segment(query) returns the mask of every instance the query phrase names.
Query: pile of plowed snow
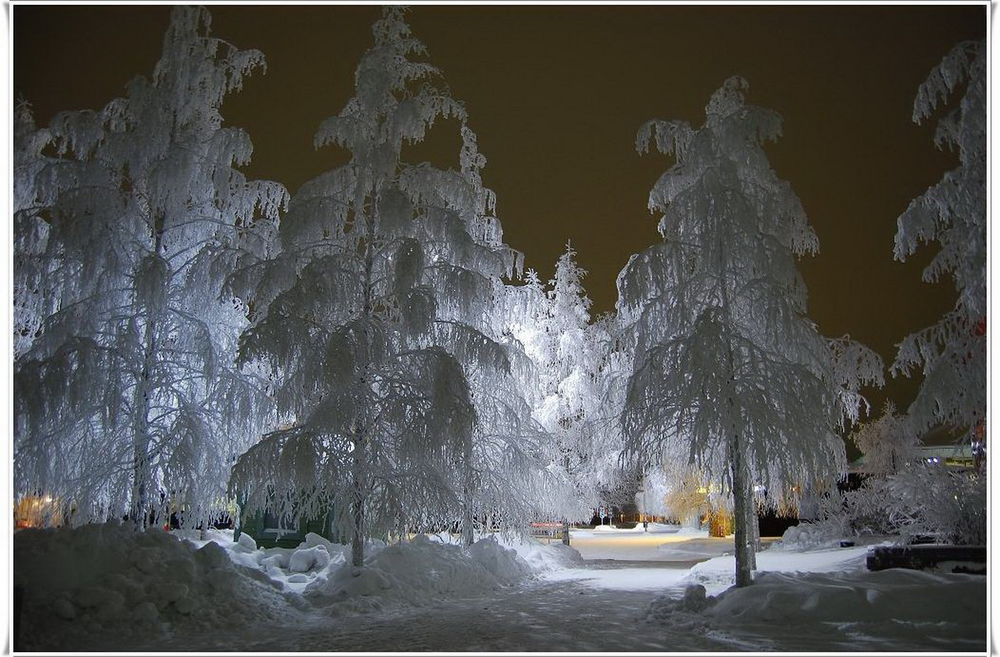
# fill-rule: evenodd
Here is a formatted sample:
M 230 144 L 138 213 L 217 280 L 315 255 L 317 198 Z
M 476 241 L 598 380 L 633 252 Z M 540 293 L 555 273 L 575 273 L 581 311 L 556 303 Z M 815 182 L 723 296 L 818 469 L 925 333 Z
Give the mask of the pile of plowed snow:
M 74 529 L 22 530 L 14 535 L 14 581 L 24 594 L 19 650 L 106 650 L 129 645 L 130 639 L 194 633 L 225 625 L 260 626 L 301 623 L 314 613 L 337 616 L 399 606 L 420 606 L 440 599 L 476 596 L 516 583 L 533 574 L 579 560 L 579 554 L 567 546 L 526 543 L 507 548 L 491 536 L 465 547 L 419 535 L 409 541 L 387 546 L 379 541 L 368 542 L 364 568 L 350 567 L 350 549 L 310 533 L 298 548 L 259 548 L 245 533 L 235 542 L 231 531 L 167 532 L 155 528 L 142 533 L 117 525 L 90 525 Z
M 716 557 L 693 567 L 678 584 L 686 587 L 681 597 L 676 590 L 651 602 L 647 619 L 680 630 L 705 634 L 737 627 L 766 636 L 775 628 L 781 628 L 786 637 L 801 637 L 803 647 L 849 645 L 858 650 L 850 637 L 870 637 L 872 646 L 911 645 L 936 645 L 958 640 L 963 647 L 984 634 L 986 611 L 986 578 L 978 575 L 936 573 L 896 568 L 872 572 L 865 569 L 866 546 L 799 552 L 768 550 L 757 554 L 757 569 L 752 586 L 734 588 L 733 556 Z
M 809 573 L 864 572 L 868 546 L 854 546 L 853 547 L 801 552 L 788 552 L 769 549 L 756 553 L 757 572 Z M 694 565 L 685 577 L 685 583 L 703 585 L 709 594 L 716 594 L 732 586 L 735 582 L 735 557 L 731 555 L 721 555 Z
M 759 575 L 752 586 L 730 589 L 720 596 L 710 612 L 715 618 L 733 623 L 799 623 L 805 621 L 834 623 L 891 621 L 897 619 L 913 622 L 962 622 L 986 617 L 985 578 L 977 575 L 933 573 L 904 569 L 889 569 L 875 572 L 837 573 L 764 573 Z
M 127 641 L 131 635 L 158 636 L 180 626 L 194 632 L 237 622 L 251 624 L 288 622 L 302 602 L 280 591 L 281 586 L 233 563 L 224 548 L 211 541 L 198 548 L 159 529 L 136 533 L 129 528 L 111 525 L 89 525 L 74 529 L 27 529 L 14 534 L 14 584 L 23 591 L 19 649 L 90 650 L 108 645 L 107 636 Z
M 985 578 L 977 575 L 933 573 L 903 569 L 889 569 L 875 572 L 799 573 L 767 572 L 757 574 L 752 585 L 740 588 L 730 588 L 715 596 L 708 596 L 704 587 L 696 584 L 687 586 L 683 597 L 663 596 L 652 602 L 649 611 L 649 618 L 672 624 L 683 622 L 683 612 L 700 614 L 704 620 L 714 625 L 745 624 L 791 625 L 824 623 L 834 624 L 891 622 L 908 623 L 981 623 L 986 616 Z
M 531 566 L 532 570 L 539 573 L 568 568 L 579 568 L 584 564 L 584 560 L 579 551 L 567 545 L 557 542 L 543 545 L 536 541 L 529 539 L 521 541 L 515 539 L 502 544 L 512 549 Z
M 531 574 L 531 567 L 512 550 L 503 547 L 493 538 L 482 539 L 468 548 L 437 542 L 419 534 L 412 541 L 389 546 L 376 552 L 362 569 L 346 566 L 340 567 L 327 578 L 318 578 L 304 590 L 304 596 L 316 606 L 329 607 L 334 614 L 345 610 L 364 611 L 401 603 L 417 606 L 440 599 L 480 595 L 517 582 Z

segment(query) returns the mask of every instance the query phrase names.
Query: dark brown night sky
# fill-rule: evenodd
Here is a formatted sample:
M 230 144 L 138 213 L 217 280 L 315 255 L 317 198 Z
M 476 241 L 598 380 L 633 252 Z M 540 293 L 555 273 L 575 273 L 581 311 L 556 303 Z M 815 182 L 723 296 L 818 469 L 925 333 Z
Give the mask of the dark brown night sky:
M 950 282 L 933 286 L 919 280 L 932 249 L 905 264 L 892 261 L 892 243 L 898 214 L 958 160 L 933 146 L 933 123 L 916 127 L 910 119 L 914 94 L 932 67 L 958 41 L 985 37 L 986 5 L 975 6 L 415 6 L 408 16 L 415 35 L 427 45 L 431 62 L 442 69 L 455 97 L 464 101 L 488 163 L 483 179 L 495 192 L 508 243 L 526 254 L 527 263 L 547 279 L 567 239 L 573 240 L 596 311 L 612 310 L 616 299 L 615 278 L 629 256 L 656 241 L 655 218 L 646 211 L 647 191 L 671 161 L 662 155 L 638 156 L 633 149 L 636 130 L 648 118 L 684 119 L 700 125 L 709 95 L 730 75 L 740 74 L 750 82 L 749 102 L 776 110 L 784 116 L 784 138 L 767 148 L 773 168 L 798 192 L 820 240 L 821 253 L 800 263 L 810 292 L 810 315 L 829 337 L 847 333 L 878 350 L 889 363 L 902 336 L 935 320 L 954 300 Z M 268 74 L 253 76 L 222 108 L 226 120 L 249 131 L 256 148 L 249 176 L 279 180 L 293 192 L 302 182 L 344 160 L 335 149 L 312 150 L 312 135 L 322 119 L 339 111 L 352 92 L 354 66 L 371 41 L 370 25 L 380 12 L 377 6 L 212 6 L 214 34 L 244 48 L 259 48 L 268 58 Z M 122 93 L 131 76 L 151 73 L 169 17 L 169 7 L 14 6 L 14 92 L 31 102 L 41 125 L 59 110 L 97 108 Z M 449 136 L 411 150 L 410 161 L 456 153 L 458 142 Z M 878 407 L 886 394 L 905 408 L 916 389 L 899 379 L 870 397 Z

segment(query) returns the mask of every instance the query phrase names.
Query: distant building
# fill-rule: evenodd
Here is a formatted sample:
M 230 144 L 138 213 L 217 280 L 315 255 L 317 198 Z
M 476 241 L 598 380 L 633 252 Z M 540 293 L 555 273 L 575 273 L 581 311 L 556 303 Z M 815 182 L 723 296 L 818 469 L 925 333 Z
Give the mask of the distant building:
M 975 466 L 976 457 L 974 444 L 948 444 L 946 445 L 922 445 L 917 447 L 918 457 L 924 462 L 930 464 L 941 464 L 949 467 L 964 468 L 971 468 Z M 849 465 L 849 474 L 868 474 L 864 464 L 865 458 L 861 456 Z

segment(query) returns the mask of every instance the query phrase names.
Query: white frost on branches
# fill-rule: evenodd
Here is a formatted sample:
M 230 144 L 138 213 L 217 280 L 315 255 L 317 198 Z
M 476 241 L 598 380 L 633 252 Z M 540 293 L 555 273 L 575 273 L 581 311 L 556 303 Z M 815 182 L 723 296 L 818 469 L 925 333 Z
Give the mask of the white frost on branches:
M 20 199 L 41 209 L 16 225 L 18 267 L 43 247 L 47 265 L 38 270 L 46 300 L 39 310 L 45 324 L 18 363 L 15 378 L 15 493 L 58 497 L 73 523 L 129 517 L 138 527 L 177 511 L 189 522 L 206 521 L 224 509 L 225 479 L 232 458 L 244 449 L 267 405 L 253 382 L 230 367 L 238 334 L 246 322 L 240 302 L 220 295 L 226 258 L 245 251 L 265 251 L 277 213 L 287 195 L 277 183 L 247 180 L 235 167 L 248 162 L 252 148 L 246 133 L 224 125 L 219 109 L 226 94 L 239 89 L 243 77 L 264 64 L 259 51 L 243 51 L 209 34 L 209 14 L 202 8 L 176 7 L 163 42 L 163 52 L 151 78 L 139 77 L 129 83 L 126 96 L 112 101 L 100 111 L 65 112 L 54 117 L 46 135 L 22 130 L 28 141 L 16 149 L 28 156 L 18 171 Z M 37 146 L 47 137 L 54 155 L 37 167 Z
M 852 440 L 864 456 L 864 472 L 885 477 L 897 473 L 915 461 L 918 455 L 919 438 L 908 417 L 898 414 L 892 401 L 887 401 L 880 417 L 860 424 L 850 436 Z
M 510 380 L 510 350 L 500 341 L 491 307 L 503 292 L 501 277 L 518 273 L 522 257 L 504 244 L 492 194 L 481 185 L 480 170 L 485 163 L 460 103 L 453 100 L 434 66 L 412 59 L 425 53 L 405 22 L 401 8 L 389 7 L 373 27 L 375 45 L 364 54 L 356 70 L 355 93 L 338 115 L 324 120 L 315 137 L 316 146 L 335 144 L 349 151 L 351 161 L 308 182 L 295 194 L 280 229 L 281 252 L 272 259 L 249 263 L 231 278 L 232 289 L 252 307 L 254 324 L 241 338 L 240 358 L 269 368 L 282 428 L 270 434 L 238 460 L 229 486 L 249 511 L 266 509 L 295 516 L 318 517 L 330 511 L 340 529 L 351 537 L 353 565 L 363 566 L 365 537 L 395 535 L 461 523 L 470 538 L 475 519 L 525 512 L 516 497 L 535 489 L 521 485 L 530 474 L 531 453 L 526 447 L 537 432 Z M 403 161 L 403 145 L 421 140 L 436 121 L 458 119 L 462 141 L 458 172 Z
M 987 231 L 986 194 L 987 50 L 985 41 L 958 43 L 931 72 L 917 92 L 912 119 L 918 123 L 925 121 L 964 84 L 965 92 L 958 103 L 939 120 L 934 144 L 956 151 L 960 164 L 913 201 L 897 221 L 894 254 L 899 261 L 912 256 L 921 244 L 936 241 L 938 249 L 922 276 L 929 283 L 951 276 L 957 293 L 956 305 L 935 324 L 910 335 L 902 341 L 892 370 L 895 375 L 921 371 L 925 378 L 909 412 L 920 430 L 938 425 L 974 430 L 985 420 L 986 398 Z
M 636 337 L 635 363 L 622 418 L 629 450 L 648 463 L 679 458 L 720 482 L 733 495 L 737 536 L 737 582 L 742 585 L 751 582 L 753 502 L 775 506 L 792 502 L 803 487 L 838 478 L 846 469 L 844 446 L 837 432 L 845 416 L 853 420 L 862 401 L 856 393 L 860 383 L 881 383 L 881 363 L 875 354 L 857 345 L 826 341 L 806 315 L 806 287 L 796 267 L 796 256 L 818 251 L 818 242 L 799 200 L 787 182 L 776 178 L 760 145 L 781 135 L 779 115 L 744 103 L 747 81 L 733 76 L 714 93 L 706 109 L 706 123 L 696 130 L 683 122 L 652 121 L 640 129 L 636 147 L 642 153 L 653 139 L 661 151 L 675 156 L 675 164 L 661 176 L 650 193 L 650 209 L 662 213 L 658 227 L 663 241 L 633 257 L 619 276 L 619 313 Z
M 613 319 L 592 320 L 590 314 L 591 303 L 581 282 L 586 273 L 575 261 L 576 253 L 569 243 L 556 264 L 554 278 L 544 287 L 534 271 L 528 270 L 525 285 L 510 289 L 508 304 L 511 331 L 532 363 L 532 378 L 523 382 L 534 417 L 548 434 L 547 445 L 550 472 L 561 484 L 547 497 L 546 518 L 576 520 L 589 519 L 599 503 L 600 490 L 614 485 L 621 435 L 617 432 L 616 401 L 609 398 L 621 385 L 621 380 L 614 380 L 617 387 L 609 385 L 618 351 L 612 343 Z

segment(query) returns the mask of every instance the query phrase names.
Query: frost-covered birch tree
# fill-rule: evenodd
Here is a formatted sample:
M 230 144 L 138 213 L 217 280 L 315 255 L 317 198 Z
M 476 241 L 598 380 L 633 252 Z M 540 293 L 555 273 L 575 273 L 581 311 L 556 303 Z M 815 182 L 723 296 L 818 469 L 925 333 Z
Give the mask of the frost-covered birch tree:
M 918 437 L 909 418 L 898 413 L 894 403 L 890 400 L 885 403 L 881 416 L 860 424 L 849 436 L 864 456 L 865 472 L 881 476 L 888 476 L 898 472 L 914 461 L 918 453 Z
M 755 502 L 776 505 L 795 495 L 796 488 L 839 477 L 846 469 L 844 445 L 837 433 L 845 419 L 856 419 L 861 400 L 856 393 L 861 383 L 881 381 L 881 362 L 874 353 L 849 340 L 827 341 L 806 316 L 806 287 L 796 267 L 796 256 L 817 251 L 819 244 L 796 194 L 771 170 L 761 145 L 780 136 L 781 118 L 774 112 L 744 103 L 747 81 L 732 76 L 710 97 L 703 126 L 695 128 L 683 121 L 649 121 L 639 130 L 636 145 L 641 154 L 653 143 L 660 152 L 674 155 L 675 163 L 655 184 L 649 197 L 649 210 L 661 214 L 658 226 L 662 241 L 630 259 L 619 277 L 619 312 L 635 333 L 636 357 L 622 420 L 629 450 L 652 462 L 658 459 L 683 459 L 720 483 L 732 495 L 735 519 L 736 586 L 750 585 L 754 566 Z
M 522 274 L 522 256 L 503 242 L 501 225 L 495 214 L 494 192 L 484 187 L 481 172 L 487 159 L 479 152 L 475 134 L 463 124 L 457 185 L 438 185 L 450 191 L 434 207 L 461 221 L 466 234 L 449 228 L 451 246 L 437 249 L 432 279 L 445 298 L 438 310 L 435 341 L 457 357 L 467 378 L 477 419 L 461 460 L 459 489 L 462 495 L 461 520 L 463 543 L 472 544 L 476 524 L 488 524 L 508 530 L 520 529 L 533 517 L 550 482 L 542 455 L 543 436 L 541 428 L 534 422 L 520 380 L 528 374 L 528 360 L 516 341 L 506 340 L 506 299 L 512 287 L 503 281 Z
M 55 283 L 53 272 L 58 260 L 48 250 L 48 225 L 45 216 L 49 202 L 39 184 L 39 175 L 49 163 L 50 159 L 42 153 L 51 140 L 48 130 L 36 127 L 30 105 L 22 99 L 14 109 L 13 150 L 13 199 L 14 277 L 12 282 L 13 294 L 13 356 L 15 361 L 26 352 L 41 333 L 45 319 L 55 311 L 54 302 L 56 294 L 51 288 Z
M 246 133 L 224 125 L 219 109 L 226 95 L 240 88 L 243 77 L 264 64 L 259 51 L 243 50 L 210 35 L 210 16 L 204 8 L 176 7 L 172 13 L 161 56 L 151 78 L 139 77 L 128 83 L 127 94 L 98 111 L 65 112 L 55 117 L 48 129 L 55 156 L 33 177 L 44 211 L 46 286 L 57 294 L 39 337 L 19 362 L 15 378 L 15 488 L 18 494 L 45 492 L 72 507 L 74 522 L 129 516 L 139 528 L 172 505 L 191 521 L 205 521 L 222 506 L 229 461 L 256 430 L 263 399 L 253 384 L 231 368 L 236 339 L 246 318 L 238 302 L 218 297 L 225 272 L 217 257 L 228 251 L 266 248 L 268 230 L 287 194 L 277 183 L 248 180 L 235 168 L 248 162 L 253 147 Z
M 509 364 L 504 348 L 485 331 L 483 308 L 491 301 L 500 276 L 519 268 L 520 256 L 503 243 L 499 222 L 492 214 L 492 193 L 482 187 L 478 172 L 484 163 L 460 105 L 450 95 L 435 67 L 417 59 L 427 53 L 405 22 L 401 8 L 386 8 L 373 28 L 375 45 L 364 54 L 356 70 L 355 93 L 338 115 L 325 120 L 314 138 L 317 147 L 334 144 L 350 152 L 349 162 L 306 183 L 292 199 L 280 231 L 282 251 L 276 258 L 245 266 L 231 281 L 253 307 L 254 325 L 241 338 L 241 359 L 268 364 L 275 378 L 275 399 L 285 428 L 272 433 L 238 460 L 230 486 L 243 497 L 246 508 L 269 508 L 281 514 L 306 515 L 332 510 L 338 525 L 351 537 L 353 566 L 363 566 L 365 537 L 441 526 L 454 521 L 457 508 L 470 535 L 474 510 L 487 497 L 479 466 L 486 441 L 518 428 L 507 407 L 487 402 L 504 394 L 496 388 Z M 449 118 L 461 120 L 462 147 L 459 171 L 444 171 L 427 164 L 408 165 L 402 158 L 403 145 L 421 140 L 436 121 Z
M 593 418 L 594 446 L 592 453 L 594 461 L 591 471 L 595 477 L 593 483 L 599 490 L 606 503 L 612 498 L 623 499 L 624 494 L 634 494 L 637 485 L 641 485 L 642 472 L 638 464 L 624 458 L 625 440 L 621 422 L 621 413 L 627 399 L 627 385 L 632 373 L 635 356 L 634 336 L 617 311 L 602 314 L 592 323 L 590 329 L 598 358 L 596 368 L 597 412 Z
M 909 258 L 924 243 L 936 242 L 938 250 L 922 274 L 925 281 L 936 282 L 950 275 L 957 291 L 956 305 L 933 325 L 909 335 L 902 342 L 892 369 L 894 374 L 920 372 L 925 376 L 916 398 L 908 412 L 919 431 L 942 425 L 972 433 L 982 429 L 986 408 L 987 225 L 986 204 L 987 49 L 985 41 L 965 41 L 955 46 L 920 86 L 914 103 L 913 120 L 918 124 L 929 118 L 964 86 L 964 93 L 957 104 L 939 119 L 934 141 L 938 148 L 948 148 L 958 155 L 959 165 L 912 202 L 897 221 L 894 254 L 899 261 Z

